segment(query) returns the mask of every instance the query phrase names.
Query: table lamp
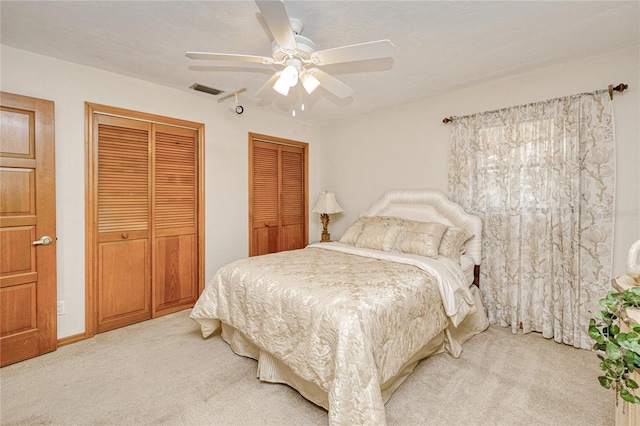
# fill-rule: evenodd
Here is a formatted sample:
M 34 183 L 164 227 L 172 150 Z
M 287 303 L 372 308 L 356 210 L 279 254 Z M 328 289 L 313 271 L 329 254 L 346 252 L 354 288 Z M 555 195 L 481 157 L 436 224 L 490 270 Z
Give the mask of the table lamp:
M 329 231 L 328 233 L 329 215 L 344 211 L 343 210 L 336 201 L 334 192 L 320 192 L 318 200 L 312 212 L 320 214 L 320 219 L 323 225 L 323 229 L 320 242 L 327 242 L 331 241 Z

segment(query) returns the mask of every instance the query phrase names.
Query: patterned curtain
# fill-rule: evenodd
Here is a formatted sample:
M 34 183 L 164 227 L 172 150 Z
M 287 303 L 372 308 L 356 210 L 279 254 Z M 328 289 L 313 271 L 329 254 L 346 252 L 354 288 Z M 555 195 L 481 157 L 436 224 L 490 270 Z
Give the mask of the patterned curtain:
M 615 160 L 612 106 L 607 91 L 598 91 L 490 112 L 455 118 L 451 138 L 448 184 L 450 198 L 483 219 L 483 250 L 480 286 L 491 323 L 511 327 L 515 334 L 521 327 L 524 333 L 536 331 L 556 341 L 582 348 L 589 348 L 593 345 L 588 333 L 589 318 L 598 308 L 598 301 L 610 288 L 614 219 Z

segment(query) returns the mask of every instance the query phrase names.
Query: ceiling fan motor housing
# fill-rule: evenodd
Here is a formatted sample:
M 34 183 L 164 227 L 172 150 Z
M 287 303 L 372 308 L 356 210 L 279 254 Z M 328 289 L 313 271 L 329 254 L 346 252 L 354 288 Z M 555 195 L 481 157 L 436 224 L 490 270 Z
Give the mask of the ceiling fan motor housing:
M 298 57 L 304 60 L 309 60 L 312 53 L 316 50 L 315 43 L 308 38 L 294 33 L 294 36 L 297 46 L 296 50 L 288 50 L 284 49 L 275 42 L 272 43 L 272 54 L 275 61 L 279 62 L 291 57 Z

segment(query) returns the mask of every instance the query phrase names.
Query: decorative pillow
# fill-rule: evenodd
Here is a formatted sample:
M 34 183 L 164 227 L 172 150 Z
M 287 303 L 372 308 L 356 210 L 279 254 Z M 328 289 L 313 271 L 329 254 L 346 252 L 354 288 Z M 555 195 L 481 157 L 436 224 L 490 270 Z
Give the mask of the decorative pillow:
M 351 245 L 355 245 L 359 235 L 363 227 L 364 223 L 364 219 L 358 219 L 348 228 L 342 236 L 339 241 L 341 243 Z
M 356 247 L 373 249 L 385 251 L 392 251 L 396 245 L 396 242 L 404 230 L 404 227 L 393 225 L 390 226 L 385 223 L 367 223 L 362 228 L 355 245 Z
M 411 253 L 429 257 L 436 257 L 438 254 L 438 249 L 443 235 L 447 229 L 447 225 L 435 222 L 427 222 L 405 221 L 406 233 L 404 239 L 400 245 L 400 250 L 405 253 Z
M 449 227 L 444 234 L 440 243 L 439 250 L 439 254 L 452 259 L 460 263 L 460 256 L 465 252 L 465 244 L 473 235 L 471 232 L 465 229 L 453 227 Z
M 384 216 L 364 216 L 365 223 L 383 223 L 389 226 L 402 226 L 404 222 L 404 219 L 396 217 Z
M 402 225 L 403 219 L 394 217 L 376 216 L 362 216 L 353 223 L 342 236 L 339 241 L 341 243 L 351 245 L 355 245 L 364 225 L 371 224 L 381 224 L 389 226 L 398 225 Z

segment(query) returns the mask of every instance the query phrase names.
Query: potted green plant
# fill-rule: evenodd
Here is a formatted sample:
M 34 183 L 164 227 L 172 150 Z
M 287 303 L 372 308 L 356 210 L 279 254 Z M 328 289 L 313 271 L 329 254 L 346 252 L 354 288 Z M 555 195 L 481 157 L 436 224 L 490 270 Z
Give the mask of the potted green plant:
M 630 377 L 635 370 L 640 370 L 640 323 L 629 323 L 631 331 L 626 333 L 621 331 L 620 325 L 621 315 L 629 308 L 640 308 L 640 285 L 621 292 L 610 291 L 605 298 L 600 299 L 599 303 L 602 309 L 595 312 L 594 317 L 590 320 L 589 329 L 589 334 L 595 342 L 593 349 L 598 352 L 598 357 L 601 361 L 600 367 L 604 374 L 598 377 L 599 382 L 605 389 L 613 389 L 616 393 L 616 406 L 618 394 L 626 402 L 640 405 L 640 397 L 633 394 L 633 390 L 638 389 L 640 385 Z

